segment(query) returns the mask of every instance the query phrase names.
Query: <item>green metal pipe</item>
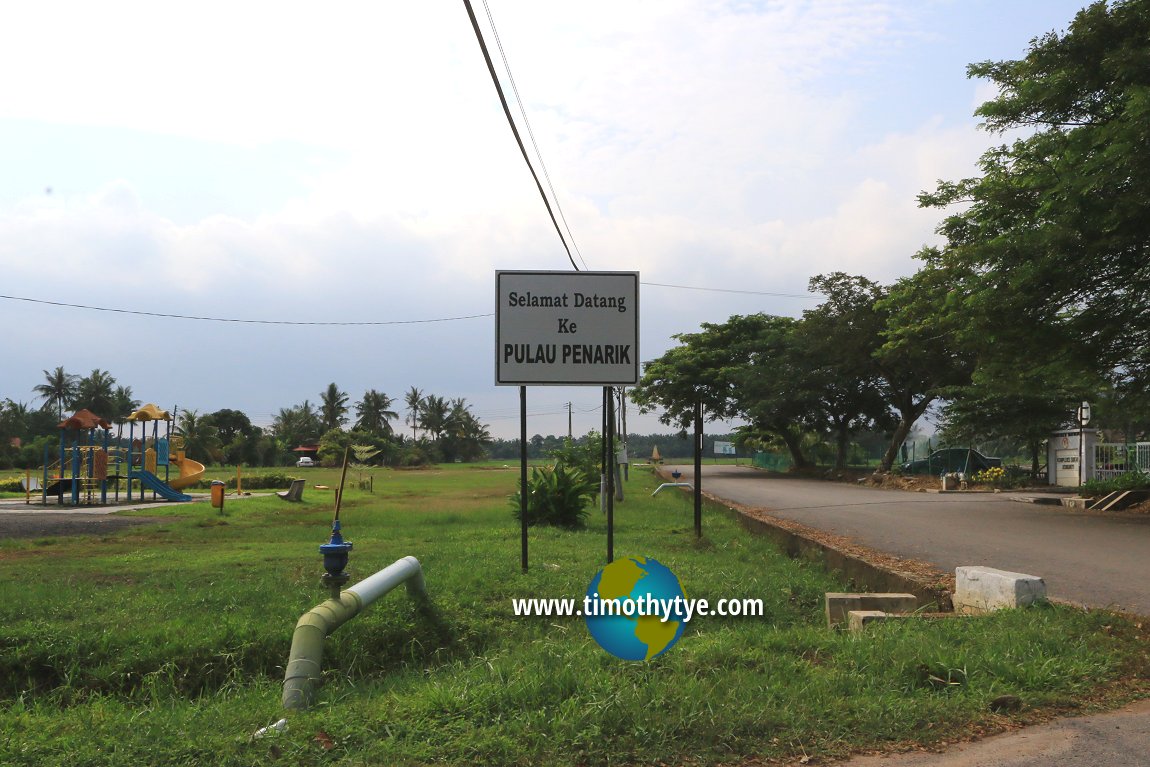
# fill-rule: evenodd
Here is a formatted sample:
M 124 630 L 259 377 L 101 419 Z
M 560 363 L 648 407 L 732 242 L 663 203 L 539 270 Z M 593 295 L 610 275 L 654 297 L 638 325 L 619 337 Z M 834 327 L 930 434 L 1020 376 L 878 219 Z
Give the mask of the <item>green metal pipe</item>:
M 378 598 L 388 593 L 402 582 L 406 584 L 409 595 L 418 599 L 427 598 L 421 567 L 417 559 L 409 556 L 399 560 L 373 575 L 343 591 L 338 599 L 328 599 L 302 616 L 297 623 L 293 636 L 288 664 L 286 668 L 282 699 L 283 707 L 290 710 L 308 709 L 313 702 L 315 686 L 321 677 L 324 641 L 333 631 L 359 614 Z

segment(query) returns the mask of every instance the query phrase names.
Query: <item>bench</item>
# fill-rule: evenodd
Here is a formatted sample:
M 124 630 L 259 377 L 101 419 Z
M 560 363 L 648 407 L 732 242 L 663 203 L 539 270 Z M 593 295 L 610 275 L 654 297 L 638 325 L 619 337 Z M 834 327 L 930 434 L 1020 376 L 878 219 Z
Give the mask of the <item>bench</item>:
M 305 482 L 305 479 L 294 479 L 291 484 L 288 490 L 276 492 L 276 495 L 282 499 L 293 502 L 297 502 L 302 500 L 302 494 Z

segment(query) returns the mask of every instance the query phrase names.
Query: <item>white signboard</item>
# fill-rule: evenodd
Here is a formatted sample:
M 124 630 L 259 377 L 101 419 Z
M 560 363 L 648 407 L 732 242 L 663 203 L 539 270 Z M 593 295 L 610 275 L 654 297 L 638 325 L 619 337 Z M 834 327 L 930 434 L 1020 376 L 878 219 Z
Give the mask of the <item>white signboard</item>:
M 714 444 L 714 455 L 735 455 L 736 452 L 734 443 L 716 441 Z
M 639 381 L 639 272 L 555 272 L 497 271 L 496 276 L 496 385 L 633 385 Z

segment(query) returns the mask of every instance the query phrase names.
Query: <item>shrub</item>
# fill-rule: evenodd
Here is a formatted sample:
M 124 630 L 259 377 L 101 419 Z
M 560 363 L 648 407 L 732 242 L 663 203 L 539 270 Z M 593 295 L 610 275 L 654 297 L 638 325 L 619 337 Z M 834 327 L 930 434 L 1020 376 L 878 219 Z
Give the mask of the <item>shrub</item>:
M 969 479 L 971 483 L 982 484 L 987 484 L 996 487 L 1001 487 L 1006 483 L 1007 475 L 1005 470 L 1001 467 L 991 467 L 972 474 Z
M 245 475 L 241 478 L 244 491 L 274 489 L 287 489 L 295 478 L 283 472 L 270 472 L 272 473 Z M 211 478 L 199 481 L 194 487 L 200 489 L 206 489 L 210 487 Z M 234 475 L 224 480 L 226 487 L 234 489 L 236 485 L 236 479 Z
M 550 457 L 555 461 L 556 467 L 560 466 L 581 471 L 586 477 L 593 477 L 600 473 L 601 465 L 602 436 L 596 431 L 592 431 L 581 441 L 575 442 L 568 438 L 564 440 L 562 447 L 550 451 Z
M 584 526 L 587 514 L 586 505 L 598 492 L 598 483 L 590 479 L 581 470 L 569 468 L 560 464 L 553 467 L 534 467 L 528 482 L 527 515 L 528 525 L 547 525 L 570 529 L 578 529 Z M 510 497 L 513 508 L 513 516 L 521 521 L 521 505 L 520 492 Z
M 1113 478 L 1104 480 L 1094 479 L 1087 480 L 1083 485 L 1084 494 L 1097 496 L 1119 491 L 1150 489 L 1150 475 L 1137 470 L 1132 470 Z
M 245 490 L 268 489 L 282 489 L 290 487 L 295 477 L 283 472 L 269 473 L 242 477 L 242 485 Z M 232 488 L 236 487 L 236 480 L 234 476 L 226 480 L 226 486 Z

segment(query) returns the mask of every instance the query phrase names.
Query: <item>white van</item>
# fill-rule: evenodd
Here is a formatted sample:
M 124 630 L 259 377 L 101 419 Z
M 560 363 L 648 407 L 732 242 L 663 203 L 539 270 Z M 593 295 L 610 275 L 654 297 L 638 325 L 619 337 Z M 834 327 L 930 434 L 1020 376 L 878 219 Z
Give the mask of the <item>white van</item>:
M 314 459 L 310 457 L 305 456 L 301 457 L 297 460 L 297 467 L 312 467 L 316 466 Z

